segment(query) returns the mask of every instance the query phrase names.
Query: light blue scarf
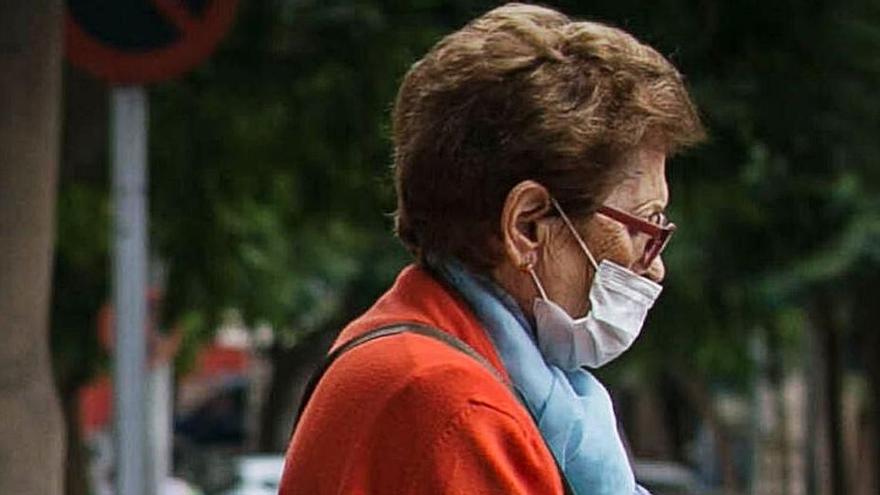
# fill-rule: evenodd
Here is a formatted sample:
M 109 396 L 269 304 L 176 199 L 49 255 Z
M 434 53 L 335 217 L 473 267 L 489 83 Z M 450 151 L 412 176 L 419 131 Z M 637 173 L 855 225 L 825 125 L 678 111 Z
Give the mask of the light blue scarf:
M 519 389 L 538 424 L 539 429 L 576 494 L 585 495 L 621 495 L 647 492 L 637 485 L 617 428 L 615 413 L 607 390 L 593 375 L 583 369 L 567 372 L 545 362 L 532 335 L 531 326 L 514 300 L 490 280 L 470 273 L 456 260 L 432 261 L 431 266 L 463 296 L 486 329 L 496 348 L 514 385 Z

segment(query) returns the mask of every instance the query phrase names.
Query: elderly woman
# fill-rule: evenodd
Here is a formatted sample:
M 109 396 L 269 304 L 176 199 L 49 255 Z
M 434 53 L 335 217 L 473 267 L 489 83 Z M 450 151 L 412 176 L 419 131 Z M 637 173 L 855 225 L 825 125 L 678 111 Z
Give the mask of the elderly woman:
M 623 31 L 594 22 L 575 22 L 554 10 L 513 3 L 490 11 L 441 41 L 408 72 L 399 91 L 393 115 L 397 195 L 397 235 L 416 257 L 375 305 L 341 332 L 318 384 L 311 389 L 288 450 L 281 494 L 626 494 L 639 493 L 607 391 L 586 368 L 598 368 L 622 355 L 638 336 L 648 312 L 661 290 L 664 268 L 660 255 L 674 229 L 664 213 L 669 197 L 665 176 L 665 158 L 702 138 L 703 130 L 678 72 L 663 56 Z

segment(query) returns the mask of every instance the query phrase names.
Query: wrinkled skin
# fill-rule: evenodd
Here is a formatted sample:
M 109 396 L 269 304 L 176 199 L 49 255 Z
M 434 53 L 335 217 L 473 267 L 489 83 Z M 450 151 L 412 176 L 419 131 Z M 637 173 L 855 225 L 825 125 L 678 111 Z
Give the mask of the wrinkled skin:
M 557 215 L 546 215 L 550 209 L 549 193 L 543 186 L 533 181 L 526 181 L 514 187 L 509 194 L 502 213 L 502 239 L 506 257 L 493 271 L 493 278 L 512 295 L 526 314 L 531 317 L 533 300 L 540 295 L 530 275 L 523 268 L 530 255 L 534 260 L 534 269 L 548 296 L 574 317 L 581 317 L 589 311 L 588 296 L 594 269 L 567 226 Z M 646 145 L 620 157 L 624 162 L 622 179 L 613 189 L 604 204 L 643 218 L 665 210 L 669 197 L 665 173 L 666 154 L 660 148 Z M 648 267 L 640 266 L 637 262 L 647 240 L 646 236 L 631 232 L 625 225 L 599 214 L 588 217 L 571 219 L 596 261 L 609 259 L 657 282 L 661 282 L 666 272 L 662 260 L 659 256 Z

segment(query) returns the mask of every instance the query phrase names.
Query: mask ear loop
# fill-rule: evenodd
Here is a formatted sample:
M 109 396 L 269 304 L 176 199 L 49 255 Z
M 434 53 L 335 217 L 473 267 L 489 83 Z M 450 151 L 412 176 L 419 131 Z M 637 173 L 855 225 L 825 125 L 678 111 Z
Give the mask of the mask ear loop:
M 534 269 L 535 259 L 535 253 L 531 252 L 526 255 L 526 260 L 521 266 L 521 270 L 528 272 L 532 279 L 541 296 L 545 301 L 549 301 L 547 294 L 539 280 Z
M 527 267 L 527 270 L 536 286 L 542 297 L 545 301 L 549 301 L 549 299 L 536 274 L 532 265 L 530 263 Z
M 550 199 L 553 205 L 558 212 L 580 246 L 586 255 L 594 270 L 598 271 L 598 264 L 592 254 L 568 217 L 562 209 L 558 202 L 552 197 Z

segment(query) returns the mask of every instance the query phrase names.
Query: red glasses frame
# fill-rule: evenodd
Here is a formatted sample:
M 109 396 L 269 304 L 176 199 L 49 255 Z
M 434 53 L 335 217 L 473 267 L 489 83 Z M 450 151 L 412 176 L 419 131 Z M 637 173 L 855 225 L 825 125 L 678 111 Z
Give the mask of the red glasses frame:
M 643 267 L 648 267 L 664 250 L 677 227 L 674 223 L 668 222 L 662 225 L 652 222 L 615 208 L 604 205 L 598 208 L 596 212 L 615 220 L 638 232 L 648 235 L 650 238 L 646 244 L 645 249 L 639 262 Z

